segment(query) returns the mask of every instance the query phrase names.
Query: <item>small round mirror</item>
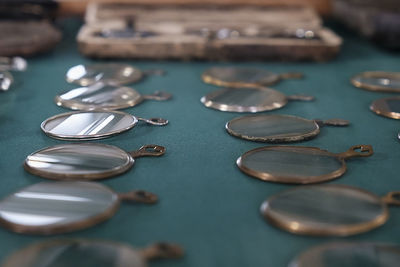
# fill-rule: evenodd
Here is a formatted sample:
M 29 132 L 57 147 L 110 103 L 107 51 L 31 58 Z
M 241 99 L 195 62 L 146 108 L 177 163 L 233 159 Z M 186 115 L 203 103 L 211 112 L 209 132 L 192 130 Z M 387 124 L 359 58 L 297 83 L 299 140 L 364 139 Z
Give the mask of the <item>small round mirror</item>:
M 136 82 L 142 79 L 143 75 L 142 71 L 138 69 L 127 64 L 115 63 L 97 63 L 99 64 L 83 65 L 78 65 L 71 68 L 67 71 L 66 78 L 67 82 L 77 84 L 83 86 L 87 86 L 95 83 L 100 81 L 106 84 L 121 85 L 132 83 Z
M 58 106 L 61 106 L 75 110 L 112 110 L 128 108 L 135 106 L 141 103 L 145 100 L 156 100 L 160 101 L 169 99 L 171 96 L 170 94 L 158 91 L 151 95 L 141 95 L 139 92 L 132 88 L 127 87 L 110 85 L 100 82 L 89 86 L 73 89 L 56 96 L 55 101 Z
M 90 180 L 94 180 L 106 178 L 121 174 L 129 170 L 134 164 L 136 158 L 147 156 L 162 156 L 165 152 L 165 148 L 157 145 L 148 145 L 141 147 L 138 151 L 126 152 L 114 146 L 92 143 L 84 143 L 82 144 L 64 144 L 48 147 L 35 152 L 29 155 L 25 160 L 24 167 L 30 173 L 49 179 L 64 180 L 69 179 Z
M 41 127 L 45 134 L 53 138 L 64 140 L 89 140 L 105 138 L 124 132 L 136 126 L 139 120 L 145 121 L 146 123 L 154 125 L 166 125 L 168 121 L 160 118 L 146 119 L 139 118 L 123 112 L 117 111 L 83 111 L 79 112 L 70 112 L 57 115 L 49 118 L 42 122 Z
M 388 98 L 384 98 L 378 99 L 372 102 L 370 106 L 370 110 L 381 116 L 382 116 L 394 119 L 400 119 L 400 97 L 390 97 Z
M 368 71 L 370 72 L 365 72 L 358 74 L 351 78 L 351 82 L 354 86 L 368 90 L 372 91 L 391 92 L 400 92 L 400 72 L 392 72 L 372 71 Z
M 364 190 L 349 186 L 343 185 L 332 185 L 324 185 L 302 186 L 283 191 L 268 198 L 261 206 L 261 212 L 270 223 L 284 230 L 298 234 L 329 236 L 346 236 L 366 232 L 371 230 L 383 224 L 387 221 L 389 213 L 386 202 L 379 197 Z

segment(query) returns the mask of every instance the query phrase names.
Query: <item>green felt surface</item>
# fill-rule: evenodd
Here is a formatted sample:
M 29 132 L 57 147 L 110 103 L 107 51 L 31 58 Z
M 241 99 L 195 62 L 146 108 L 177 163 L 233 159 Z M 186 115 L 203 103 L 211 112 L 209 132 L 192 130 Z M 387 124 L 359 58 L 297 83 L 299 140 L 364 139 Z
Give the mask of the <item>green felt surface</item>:
M 102 182 L 117 191 L 127 191 L 131 189 L 143 189 L 159 194 L 160 202 L 154 206 L 123 204 L 115 216 L 106 222 L 86 230 L 58 236 L 117 240 L 139 247 L 160 240 L 179 243 L 186 249 L 184 259 L 152 262 L 150 266 L 189 266 L 193 267 L 236 266 L 286 266 L 293 257 L 308 247 L 333 240 L 400 242 L 400 208 L 390 207 L 390 219 L 384 226 L 367 233 L 347 238 L 335 238 L 296 236 L 273 227 L 265 222 L 259 212 L 260 203 L 270 195 L 294 186 L 263 182 L 249 177 L 239 171 L 235 164 L 236 159 L 245 151 L 264 145 L 235 138 L 227 134 L 224 128 L 225 122 L 241 114 L 222 112 L 205 108 L 199 101 L 201 96 L 217 88 L 201 83 L 200 75 L 208 67 L 228 63 L 197 62 L 191 63 L 175 62 L 126 61 L 143 69 L 162 68 L 169 73 L 163 77 L 151 77 L 133 87 L 145 94 L 159 89 L 173 93 L 173 99 L 165 102 L 147 102 L 125 111 L 144 117 L 163 117 L 171 120 L 167 127 L 156 127 L 141 125 L 128 132 L 99 142 L 114 145 L 126 150 L 133 150 L 144 144 L 154 143 L 165 146 L 168 152 L 161 158 L 139 158 L 133 169 L 126 174 Z M 381 195 L 393 190 L 400 190 L 399 172 L 400 146 L 396 136 L 400 129 L 398 121 L 380 117 L 369 111 L 368 106 L 373 100 L 390 94 L 369 92 L 352 87 L 349 82 L 350 75 L 367 70 L 400 71 L 400 56 L 379 49 L 364 40 L 347 34 L 341 54 L 336 60 L 326 63 L 272 63 L 256 62 L 235 64 L 242 66 L 263 67 L 275 72 L 300 71 L 307 77 L 303 80 L 284 81 L 274 87 L 287 94 L 306 94 L 316 96 L 315 102 L 292 102 L 282 109 L 269 113 L 298 115 L 308 118 L 341 118 L 350 120 L 353 124 L 346 128 L 324 127 L 317 138 L 296 145 L 315 146 L 335 152 L 342 152 L 356 144 L 372 144 L 376 153 L 371 157 L 348 160 L 348 171 L 343 177 L 332 182 L 357 186 Z M 78 64 L 92 62 L 79 54 L 74 38 L 80 24 L 76 19 L 60 22 L 64 32 L 64 40 L 53 52 L 29 60 L 29 68 L 25 73 L 15 73 L 16 84 L 9 92 L 0 94 L 0 174 L 1 180 L 0 197 L 4 197 L 20 188 L 44 180 L 24 171 L 21 165 L 27 155 L 41 148 L 64 142 L 51 139 L 42 133 L 39 126 L 44 119 L 67 110 L 56 106 L 52 99 L 59 92 L 75 86 L 65 83 L 64 76 L 67 69 Z M 19 235 L 0 228 L 0 261 L 13 251 L 36 241 L 45 240 L 49 237 Z

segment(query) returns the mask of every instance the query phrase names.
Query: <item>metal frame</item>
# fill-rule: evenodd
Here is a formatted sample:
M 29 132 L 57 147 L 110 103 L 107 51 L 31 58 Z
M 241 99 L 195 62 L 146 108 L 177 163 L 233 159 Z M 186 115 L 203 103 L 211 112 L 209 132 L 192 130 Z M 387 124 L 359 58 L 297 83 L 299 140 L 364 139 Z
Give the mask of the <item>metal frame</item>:
M 305 184 L 318 183 L 327 181 L 332 180 L 341 176 L 345 173 L 347 169 L 345 159 L 356 157 L 367 157 L 373 154 L 372 146 L 368 145 L 359 145 L 351 147 L 348 151 L 341 153 L 337 154 L 324 150 L 315 147 L 295 146 L 272 146 L 262 147 L 250 150 L 241 155 L 237 160 L 236 163 L 240 170 L 246 174 L 256 178 L 264 181 L 281 183 L 300 184 Z M 337 169 L 337 170 L 327 174 L 316 176 L 310 176 L 300 181 L 295 178 L 287 176 L 279 176 L 273 175 L 269 173 L 256 171 L 248 167 L 243 164 L 243 158 L 255 153 L 262 151 L 275 149 L 279 149 L 281 148 L 289 148 L 297 149 L 299 148 L 321 152 L 328 156 L 336 159 L 341 164 L 341 168 Z M 356 151 L 357 149 L 361 149 L 361 152 Z
M 40 126 L 43 132 L 48 136 L 56 139 L 63 140 L 92 140 L 101 139 L 113 136 L 121 133 L 131 129 L 136 126 L 138 122 L 138 118 L 130 114 L 124 112 L 118 111 L 105 110 L 103 111 L 76 111 L 59 114 L 51 117 L 42 122 Z M 133 119 L 133 123 L 130 125 L 119 130 L 103 134 L 96 134 L 91 136 L 83 135 L 74 135 L 76 136 L 68 135 L 60 135 L 52 134 L 51 131 L 45 129 L 46 124 L 53 120 L 57 119 L 61 117 L 64 117 L 76 114 L 80 114 L 81 113 L 115 113 L 126 116 L 131 116 Z
M 382 116 L 394 119 L 400 119 L 400 113 L 398 112 L 392 112 L 383 110 L 380 106 L 382 106 L 383 102 L 387 100 L 398 100 L 400 104 L 400 97 L 387 97 L 385 98 L 381 98 L 376 100 L 372 102 L 370 106 L 370 110 L 379 115 Z
M 258 115 L 248 115 L 234 118 L 226 123 L 225 128 L 228 133 L 233 136 L 243 139 L 252 141 L 263 142 L 273 143 L 286 142 L 294 142 L 312 139 L 317 136 L 320 132 L 320 127 L 318 123 L 314 120 L 310 120 L 303 118 L 295 116 L 287 115 L 280 115 L 276 114 L 274 115 L 261 115 L 258 116 L 278 117 L 288 117 L 296 119 L 305 121 L 314 124 L 315 128 L 313 131 L 295 136 L 287 137 L 281 137 L 277 136 L 273 137 L 271 136 L 257 137 L 239 133 L 231 129 L 230 126 L 233 123 L 241 120 L 245 120 L 249 117 L 253 117 Z
M 45 235 L 67 233 L 91 227 L 105 221 L 113 216 L 119 208 L 121 201 L 132 201 L 145 203 L 150 204 L 157 202 L 157 196 L 151 193 L 144 191 L 133 191 L 126 193 L 117 193 L 106 186 L 102 185 L 103 188 L 116 197 L 114 202 L 110 207 L 106 209 L 102 212 L 96 215 L 80 221 L 59 225 L 33 226 L 24 225 L 20 224 L 16 224 L 6 220 L 0 217 L 0 225 L 5 228 L 14 232 L 24 234 L 30 234 Z M 84 183 L 90 183 L 89 181 Z
M 380 92 L 395 92 L 399 93 L 400 91 L 400 87 L 398 88 L 392 89 L 384 86 L 374 85 L 357 81 L 356 78 L 360 77 L 369 78 L 376 78 L 399 79 L 400 81 L 400 73 L 398 72 L 373 71 L 366 71 L 368 72 L 363 72 L 358 74 L 354 76 L 350 79 L 351 84 L 358 88 L 367 89 L 365 90 Z
M 251 89 L 258 90 L 265 90 L 273 92 L 277 97 L 275 98 L 280 98 L 273 105 L 265 106 L 256 106 L 246 107 L 235 105 L 229 105 L 221 103 L 217 103 L 213 101 L 214 98 L 228 91 L 232 90 L 236 90 L 238 89 L 227 88 L 223 88 L 212 92 L 202 97 L 200 101 L 207 107 L 222 111 L 237 112 L 251 112 L 253 113 L 278 109 L 283 107 L 287 104 L 288 100 L 287 96 L 286 96 L 278 91 L 269 88 L 263 87 L 252 87 Z M 245 89 L 249 89 L 251 88 L 247 88 Z
M 278 197 L 280 193 L 277 194 L 270 197 L 262 203 L 260 210 L 264 218 L 273 225 L 279 228 L 291 233 L 303 235 L 322 236 L 346 236 L 358 234 L 369 231 L 382 225 L 388 220 L 389 214 L 387 204 L 383 199 L 365 190 L 350 186 L 345 185 L 332 184 L 323 186 L 329 187 L 333 187 L 344 188 L 354 190 L 370 196 L 376 199 L 376 202 L 380 204 L 382 208 L 383 212 L 373 220 L 365 223 L 361 223 L 356 225 L 339 225 L 330 229 L 323 230 L 317 229 L 303 225 L 299 222 L 294 226 L 293 221 L 286 221 L 276 218 L 269 213 L 268 210 L 269 207 L 268 202 Z M 284 192 L 297 190 L 299 187 L 296 188 L 289 189 Z
M 166 149 L 164 147 L 157 145 L 148 145 L 142 146 L 139 150 L 131 152 L 127 152 L 115 146 L 108 145 L 96 143 L 73 143 L 71 144 L 63 144 L 47 147 L 32 153 L 25 159 L 23 166 L 25 170 L 32 174 L 45 178 L 53 180 L 87 180 L 87 181 L 104 179 L 119 175 L 124 173 L 131 169 L 135 163 L 135 159 L 140 157 L 149 156 L 160 156 L 164 154 Z M 58 147 L 71 146 L 83 146 L 81 145 L 98 147 L 102 147 L 118 151 L 121 155 L 125 155 L 127 160 L 125 164 L 106 171 L 99 172 L 90 174 L 85 173 L 81 174 L 75 173 L 61 173 L 42 170 L 28 165 L 29 157 L 41 152 L 53 149 Z M 153 152 L 150 152 L 149 149 L 153 149 Z

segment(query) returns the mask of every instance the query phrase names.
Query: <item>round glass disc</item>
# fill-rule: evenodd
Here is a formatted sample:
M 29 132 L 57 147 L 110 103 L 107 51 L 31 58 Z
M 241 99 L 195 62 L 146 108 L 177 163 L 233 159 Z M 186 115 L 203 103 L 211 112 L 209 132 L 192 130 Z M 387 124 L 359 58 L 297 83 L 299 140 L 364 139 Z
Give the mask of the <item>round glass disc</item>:
M 315 121 L 293 116 L 285 115 L 266 115 L 249 115 L 236 118 L 228 122 L 225 127 L 229 134 L 246 140 L 266 142 L 288 142 L 304 140 L 313 137 L 319 133 L 319 126 Z
M 38 234 L 61 233 L 75 230 L 85 228 L 102 221 L 108 218 L 112 215 L 119 204 L 119 198 L 115 193 L 106 187 L 98 183 L 84 182 L 43 182 L 32 185 L 20 190 L 0 201 L 0 218 L 3 226 L 16 232 Z
M 382 116 L 391 118 L 396 119 L 400 119 L 400 97 L 390 97 L 388 98 L 383 98 L 375 100 L 370 106 L 370 109 L 377 114 Z
M 202 78 L 204 82 L 220 86 L 235 87 L 251 87 L 263 85 L 270 85 L 276 83 L 279 79 L 279 75 L 262 69 L 254 68 L 227 67 L 213 67 L 208 69 L 203 73 Z
M 72 112 L 60 114 L 52 117 L 42 122 L 41 129 L 49 136 L 57 139 L 70 140 L 86 140 L 103 138 L 117 134 L 130 129 L 136 125 L 138 121 L 134 116 L 123 112 L 113 111 L 94 111 L 86 112 Z
M 128 87 L 120 87 L 98 83 L 91 86 L 73 89 L 56 96 L 55 101 L 57 105 L 76 110 L 84 110 L 107 109 L 113 110 L 126 108 L 134 106 L 140 103 L 143 99 L 137 91 Z
M 336 266 L 345 267 L 361 267 L 365 266 L 384 267 L 398 267 L 400 260 L 400 246 L 380 243 L 370 243 L 356 242 L 352 243 L 338 242 L 334 242 L 314 247 L 306 251 L 301 254 L 289 264 L 289 267 L 338 267 Z
M 364 72 L 352 77 L 351 81 L 354 86 L 365 89 L 373 91 L 392 92 L 400 92 L 400 72 L 387 72 L 373 71 L 371 72 Z
M 292 233 L 314 235 L 328 235 L 345 236 L 365 232 L 381 225 L 387 220 L 388 216 L 387 206 L 381 201 L 379 197 L 366 191 L 353 187 L 341 185 L 315 185 L 313 186 L 302 186 L 287 190 L 272 196 L 263 203 L 261 207 L 261 212 L 269 222 L 276 226 Z
M 89 267 L 93 266 L 100 267 L 143 267 L 147 266 L 143 258 L 139 253 L 129 246 L 122 244 L 112 242 L 98 241 L 74 240 L 64 239 L 66 240 L 52 240 L 39 243 L 32 245 L 13 254 L 5 261 L 4 267 L 37 267 L 41 266 L 68 267 Z
M 201 98 L 201 102 L 207 107 L 222 111 L 239 112 L 258 112 L 278 109 L 284 106 L 288 101 L 285 95 L 275 90 L 267 88 L 236 88 L 234 89 L 224 88 L 213 92 Z
M 33 153 L 26 158 L 24 166 L 26 170 L 36 175 L 51 179 L 85 179 L 89 180 L 105 178 L 126 172 L 134 164 L 135 160 L 126 152 L 114 146 L 92 143 L 85 144 L 62 144 L 46 148 Z
M 295 146 L 270 146 L 268 147 L 263 147 L 251 150 L 245 153 L 237 159 L 237 164 L 241 171 L 256 178 L 266 181 L 285 183 L 292 183 L 303 184 L 319 182 L 330 180 L 338 177 L 342 175 L 346 169 L 344 161 L 340 159 L 334 154 L 327 151 L 316 148 Z
M 100 81 L 107 84 L 120 85 L 137 82 L 143 77 L 142 71 L 127 64 L 113 63 L 97 63 L 99 64 L 85 65 L 78 65 L 71 68 L 67 71 L 66 78 L 67 82 L 77 84 L 83 86 L 87 86 Z

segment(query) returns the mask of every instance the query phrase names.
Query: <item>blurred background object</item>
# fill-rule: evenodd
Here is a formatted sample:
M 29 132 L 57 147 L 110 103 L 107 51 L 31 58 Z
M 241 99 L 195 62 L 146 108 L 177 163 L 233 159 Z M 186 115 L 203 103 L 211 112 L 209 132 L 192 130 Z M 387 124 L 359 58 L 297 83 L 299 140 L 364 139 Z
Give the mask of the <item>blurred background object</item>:
M 372 40 L 381 46 L 392 49 L 400 49 L 400 4 L 399 0 L 333 0 L 333 8 L 334 16 L 348 26 L 358 32 L 362 35 Z
M 48 0 L 4 0 L 0 2 L 0 56 L 29 56 L 47 51 L 55 46 L 61 39 L 61 32 L 53 26 L 52 22 L 55 18 L 58 5 L 56 2 Z

